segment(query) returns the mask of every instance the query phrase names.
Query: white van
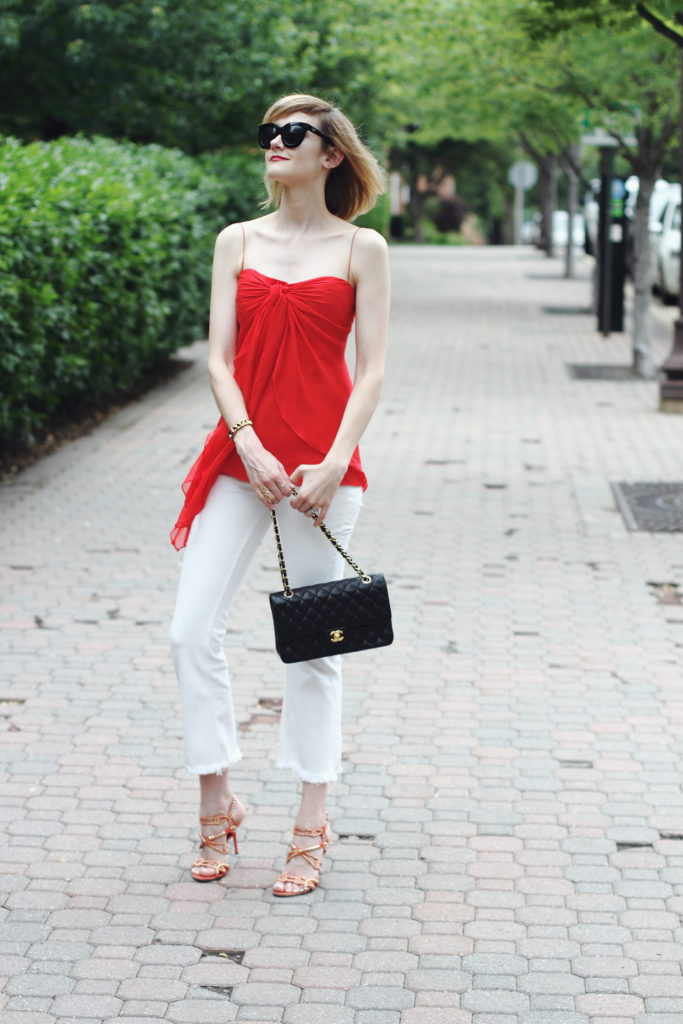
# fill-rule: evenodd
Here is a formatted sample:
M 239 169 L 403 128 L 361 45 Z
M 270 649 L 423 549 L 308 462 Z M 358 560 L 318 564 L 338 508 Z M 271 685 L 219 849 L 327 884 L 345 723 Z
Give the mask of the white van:
M 650 226 L 652 273 L 653 287 L 666 299 L 673 300 L 679 295 L 681 235 L 681 186 L 677 184 L 670 184 L 659 214 L 656 220 L 651 219 Z

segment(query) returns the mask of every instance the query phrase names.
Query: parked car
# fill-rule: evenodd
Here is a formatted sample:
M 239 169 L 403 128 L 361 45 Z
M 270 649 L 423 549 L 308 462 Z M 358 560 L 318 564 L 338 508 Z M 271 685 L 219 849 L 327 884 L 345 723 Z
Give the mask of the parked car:
M 568 238 L 568 229 L 569 215 L 567 211 L 555 210 L 552 216 L 553 245 L 558 248 L 566 247 Z M 574 219 L 574 227 L 573 242 L 575 247 L 583 248 L 585 241 L 585 223 L 582 213 L 576 213 Z M 543 248 L 543 242 L 541 226 L 541 213 L 536 213 L 529 228 L 530 240 L 539 248 Z
M 633 279 L 635 234 L 633 227 L 636 215 L 636 208 L 639 189 L 639 178 L 634 175 L 628 178 L 625 183 L 627 191 L 625 210 L 626 217 L 631 226 L 627 234 L 627 250 L 626 257 L 627 275 Z M 648 218 L 649 230 L 652 238 L 653 225 L 655 233 L 658 230 L 656 226 L 668 200 L 672 184 L 664 179 L 658 179 L 654 185 L 649 204 Z M 651 281 L 655 282 L 657 272 L 655 247 L 651 244 L 651 253 L 650 257 L 651 269 Z
M 681 234 L 681 185 L 670 183 L 658 218 L 650 221 L 651 257 L 653 288 L 666 299 L 674 299 L 679 293 Z
M 566 247 L 568 243 L 569 233 L 569 215 L 567 211 L 561 210 L 556 210 L 553 214 L 552 224 L 553 238 L 553 244 L 557 247 Z M 574 217 L 573 232 L 572 237 L 574 246 L 583 248 L 585 240 L 585 223 L 583 214 L 575 212 Z
M 583 210 L 585 225 L 585 239 L 584 246 L 587 253 L 597 258 L 598 244 L 599 204 L 598 200 L 600 189 L 600 179 L 595 178 L 590 181 L 591 188 L 587 191 L 584 197 Z
M 532 244 L 535 242 L 538 232 L 538 226 L 535 220 L 531 219 L 523 222 L 520 229 L 520 242 L 523 244 Z
M 659 287 L 659 264 L 658 243 L 662 229 L 660 221 L 671 194 L 672 183 L 660 178 L 655 183 L 650 200 L 649 213 L 649 227 L 651 239 L 651 277 L 655 288 Z M 585 194 L 583 207 L 586 223 L 586 251 L 597 258 L 598 244 L 600 179 L 591 179 L 590 190 Z M 625 182 L 626 195 L 625 204 L 625 214 L 627 222 L 626 272 L 628 276 L 633 276 L 633 256 L 634 234 L 633 228 L 639 185 L 638 176 L 630 176 Z

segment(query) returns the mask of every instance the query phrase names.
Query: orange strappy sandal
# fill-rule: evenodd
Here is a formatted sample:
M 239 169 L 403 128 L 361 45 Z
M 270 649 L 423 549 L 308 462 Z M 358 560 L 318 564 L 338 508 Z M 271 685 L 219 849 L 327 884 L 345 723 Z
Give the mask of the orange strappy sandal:
M 290 842 L 286 860 L 286 865 L 295 857 L 300 856 L 315 870 L 320 872 L 322 865 L 322 857 L 314 856 L 313 851 L 322 850 L 324 854 L 329 844 L 329 826 L 327 820 L 320 828 L 306 829 L 295 826 L 293 830 L 294 835 L 316 838 L 320 837 L 320 843 L 306 848 L 299 848 Z M 280 897 L 298 896 L 307 894 L 314 890 L 319 884 L 319 879 L 314 877 L 307 878 L 302 875 L 293 875 L 285 871 L 277 878 L 272 890 L 274 895 Z M 275 888 L 278 884 L 282 885 L 289 883 L 299 887 L 299 891 L 290 892 Z
M 200 850 L 207 847 L 225 856 L 229 855 L 229 840 L 232 838 L 235 855 L 238 853 L 238 846 L 236 832 L 244 817 L 244 809 L 241 805 L 242 813 L 238 819 L 236 814 L 231 814 L 237 797 L 233 797 L 226 814 L 203 818 L 199 819 L 201 826 L 223 826 L 215 835 L 204 835 L 200 829 Z M 198 856 L 190 867 L 192 877 L 199 882 L 206 882 L 220 879 L 230 871 L 229 864 L 212 859 L 208 860 Z M 212 874 L 198 873 L 196 869 L 212 869 Z

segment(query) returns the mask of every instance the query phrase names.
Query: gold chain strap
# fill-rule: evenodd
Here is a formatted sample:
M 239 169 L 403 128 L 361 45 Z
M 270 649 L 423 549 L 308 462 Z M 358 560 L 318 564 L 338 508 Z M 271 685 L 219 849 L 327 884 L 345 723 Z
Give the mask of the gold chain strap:
M 283 588 L 284 596 L 289 598 L 293 596 L 293 592 L 289 584 L 277 517 L 275 509 L 271 507 L 270 511 L 275 535 L 277 549 L 279 568 Z M 324 523 L 320 523 L 320 528 L 326 537 L 343 557 L 349 565 L 364 583 L 371 583 L 371 577 L 364 573 L 331 533 Z M 318 513 L 312 513 L 313 518 L 318 519 Z M 293 496 L 297 494 L 296 490 L 292 492 Z
M 277 517 L 274 508 L 270 510 L 276 540 L 279 568 L 284 593 L 285 597 L 292 597 L 293 593 L 289 585 L 279 529 Z

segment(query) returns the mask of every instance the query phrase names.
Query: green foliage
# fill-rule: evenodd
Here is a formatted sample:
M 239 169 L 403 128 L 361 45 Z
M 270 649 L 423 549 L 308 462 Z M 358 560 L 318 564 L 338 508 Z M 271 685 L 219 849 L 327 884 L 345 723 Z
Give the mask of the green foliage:
M 24 146 L 12 138 L 0 140 L 0 436 L 8 440 L 22 440 L 52 418 L 105 404 L 131 387 L 149 369 L 204 332 L 214 236 L 229 221 L 255 213 L 247 205 L 257 188 L 257 175 L 244 158 L 207 157 L 204 166 L 176 150 L 78 137 Z
M 173 0 L 123 0 L 83 3 L 73 0 L 4 0 L 2 25 L 9 28 L 0 32 L 0 88 L 5 99 L 0 128 L 24 138 L 47 138 L 82 131 L 158 143 L 197 152 L 232 141 L 253 119 L 253 105 L 264 92 L 294 84 L 292 72 L 297 60 L 310 64 L 310 32 L 289 20 L 275 0 L 263 0 L 257 5 L 221 0 L 205 0 L 201 5 Z M 275 44 L 277 32 L 281 32 L 280 46 Z M 226 125 L 226 111 L 231 111 L 230 123 Z
M 520 18 L 530 36 L 537 39 L 547 38 L 563 32 L 586 28 L 599 30 L 615 28 L 619 30 L 625 26 L 631 27 L 639 22 L 635 2 L 631 0 L 534 0 L 520 11 Z
M 422 4 L 400 4 L 394 30 L 412 43 L 398 55 L 393 69 L 387 63 L 384 102 L 395 111 L 391 133 L 392 166 L 401 168 L 411 181 L 436 163 L 439 145 L 471 146 L 483 154 L 495 150 L 501 155 L 481 178 L 481 190 L 490 193 L 482 205 L 461 166 L 453 166 L 459 190 L 487 221 L 509 192 L 506 169 L 520 155 L 519 146 L 536 158 L 565 152 L 590 126 L 608 127 L 624 139 L 635 133 L 637 146 L 622 149 L 635 173 L 656 169 L 671 151 L 676 118 L 678 68 L 676 47 L 655 32 L 628 0 L 427 0 Z M 672 22 L 683 9 L 683 0 L 658 0 L 645 6 Z
M 331 4 L 311 0 L 203 0 L 110 0 L 81 3 L 76 0 L 0 0 L 0 91 L 3 97 L 0 131 L 23 139 L 52 138 L 81 131 L 177 147 L 194 154 L 250 140 L 266 106 L 276 97 L 288 92 L 311 91 L 337 95 L 372 130 L 372 98 L 381 84 L 373 73 L 374 39 L 368 27 L 377 24 L 385 0 L 338 0 Z
M 604 127 L 620 141 L 620 147 L 633 172 L 640 175 L 657 176 L 668 153 L 673 148 L 679 103 L 679 55 L 677 47 L 653 28 L 641 15 L 644 7 L 653 12 L 655 5 L 637 5 L 626 0 L 571 0 L 527 0 L 518 16 L 534 44 L 533 57 L 553 47 L 557 55 L 556 70 L 566 94 L 583 105 L 583 128 Z M 666 0 L 659 0 L 656 6 L 666 19 L 683 8 Z M 628 143 L 628 136 L 635 136 L 635 143 Z
M 382 234 L 386 235 L 388 231 L 390 211 L 388 194 L 384 193 L 379 198 L 374 208 L 366 213 L 359 216 L 354 222 L 358 226 L 371 228 Z
M 669 34 L 670 41 L 683 43 L 683 32 L 681 28 L 683 12 L 680 0 L 656 0 L 652 2 L 638 3 L 633 0 L 536 0 L 524 14 L 529 33 L 537 38 L 544 38 L 565 31 L 573 31 L 580 27 L 604 30 L 632 28 L 642 20 L 657 26 L 658 30 Z
M 195 158 L 195 164 L 201 175 L 220 183 L 219 193 L 222 198 L 219 208 L 220 215 L 216 230 L 229 223 L 250 219 L 258 215 L 260 202 L 267 196 L 263 176 L 263 163 L 261 151 L 233 150 L 225 149 L 213 152 L 206 152 Z

